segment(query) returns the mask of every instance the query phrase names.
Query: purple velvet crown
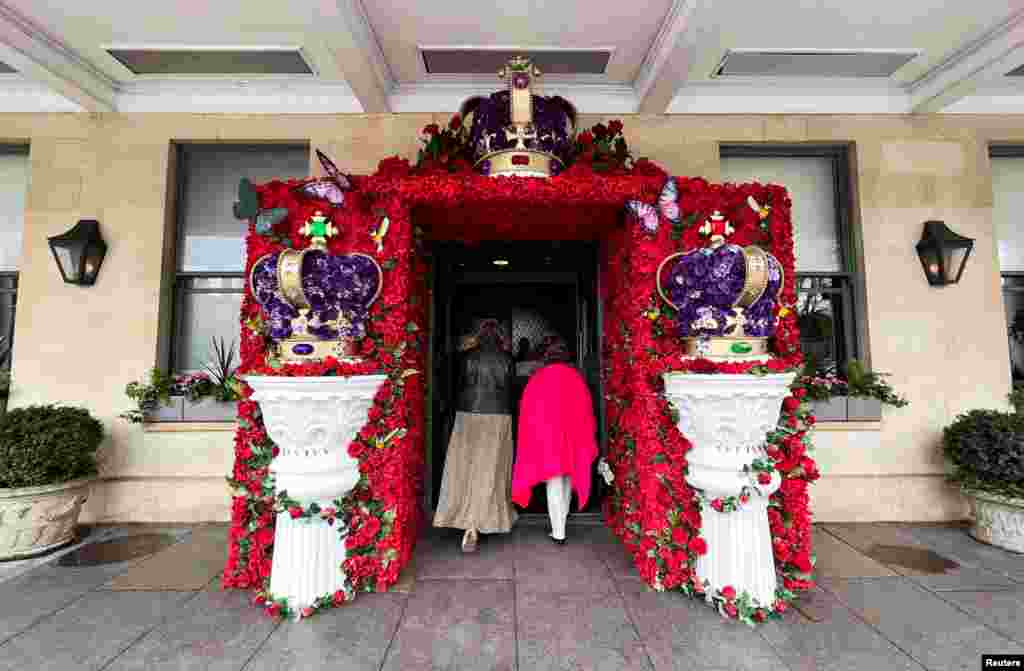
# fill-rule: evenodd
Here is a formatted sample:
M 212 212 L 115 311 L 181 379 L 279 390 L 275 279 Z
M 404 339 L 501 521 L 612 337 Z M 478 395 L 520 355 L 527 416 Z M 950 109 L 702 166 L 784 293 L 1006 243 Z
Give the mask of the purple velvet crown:
M 775 308 L 783 281 L 782 265 L 770 254 L 764 255 L 767 262 L 767 281 L 763 293 L 745 308 L 739 306 L 747 278 L 748 266 L 744 249 L 734 244 L 724 244 L 717 247 L 706 247 L 682 255 L 672 268 L 667 279 L 667 292 L 672 304 L 677 307 L 679 332 L 682 337 L 740 336 L 759 337 L 772 337 L 776 325 Z
M 365 336 L 370 307 L 380 291 L 382 278 L 380 268 L 372 258 L 363 254 L 333 255 L 319 249 L 308 249 L 301 260 L 301 290 L 309 307 L 307 333 L 323 340 L 333 340 L 342 337 L 359 339 Z M 292 320 L 299 316 L 302 305 L 295 305 L 286 298 L 279 283 L 278 264 L 281 253 L 274 253 L 261 258 L 253 267 L 251 277 L 253 295 L 262 308 L 270 326 L 269 335 L 275 342 L 302 333 L 293 333 Z
M 463 118 L 473 114 L 469 141 L 474 153 L 474 163 L 490 152 L 513 148 L 517 141 L 505 133 L 511 122 L 511 97 L 508 89 L 492 93 L 489 97 L 475 97 L 466 101 L 461 108 Z M 552 154 L 561 160 L 564 165 L 568 165 L 574 146 L 574 136 L 576 117 L 575 108 L 566 100 L 558 96 L 546 97 L 532 94 L 532 122 L 536 131 L 536 139 L 525 142 L 528 148 Z M 489 147 L 486 138 L 490 138 Z

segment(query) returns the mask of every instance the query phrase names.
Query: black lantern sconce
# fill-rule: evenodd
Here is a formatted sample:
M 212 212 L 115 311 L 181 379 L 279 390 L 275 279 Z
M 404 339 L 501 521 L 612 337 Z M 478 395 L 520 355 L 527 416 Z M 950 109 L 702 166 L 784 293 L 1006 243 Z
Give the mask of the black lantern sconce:
M 64 234 L 48 238 L 49 245 L 65 283 L 83 286 L 90 286 L 94 284 L 108 247 L 100 235 L 99 224 L 96 220 L 80 220 L 73 228 Z
M 915 246 L 929 284 L 933 286 L 944 286 L 958 283 L 962 275 L 968 258 L 973 248 L 974 240 L 954 233 L 942 221 L 927 221 L 924 225 L 924 229 L 921 240 Z

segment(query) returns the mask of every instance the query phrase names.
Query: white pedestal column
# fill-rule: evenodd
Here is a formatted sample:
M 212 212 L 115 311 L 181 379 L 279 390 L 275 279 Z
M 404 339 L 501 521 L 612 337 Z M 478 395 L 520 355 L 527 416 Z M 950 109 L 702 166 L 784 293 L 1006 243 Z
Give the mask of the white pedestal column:
M 349 445 L 366 422 L 376 392 L 386 378 L 385 374 L 347 377 L 306 377 L 246 376 L 245 380 L 254 390 L 252 398 L 259 403 L 268 434 L 281 450 L 270 466 L 277 492 L 285 491 L 305 508 L 315 502 L 322 508 L 333 506 L 333 501 L 346 495 L 359 481 L 358 461 L 347 453 Z M 280 513 L 276 520 L 270 591 L 275 598 L 286 598 L 296 611 L 311 605 L 318 597 L 329 596 L 344 588 L 346 577 L 341 566 L 347 554 L 336 524 L 332 526 L 321 520 L 294 520 L 286 513 Z
M 687 482 L 710 499 L 739 495 L 744 486 L 752 484 L 743 469 L 756 459 L 768 457 L 764 448 L 766 434 L 776 428 L 783 400 L 789 393 L 794 374 L 757 376 L 747 375 L 710 375 L 671 373 L 664 376 L 666 397 L 679 413 L 679 430 L 694 446 L 687 454 L 688 468 Z M 739 593 L 745 591 L 761 606 L 769 606 L 775 601 L 776 575 L 767 511 L 768 497 L 780 487 L 780 476 L 773 472 L 771 484 L 757 486 L 763 495 L 752 492 L 749 501 L 732 513 L 720 513 L 706 506 L 702 513 L 702 533 L 709 551 L 696 562 L 697 578 L 709 581 L 708 594 L 729 585 Z

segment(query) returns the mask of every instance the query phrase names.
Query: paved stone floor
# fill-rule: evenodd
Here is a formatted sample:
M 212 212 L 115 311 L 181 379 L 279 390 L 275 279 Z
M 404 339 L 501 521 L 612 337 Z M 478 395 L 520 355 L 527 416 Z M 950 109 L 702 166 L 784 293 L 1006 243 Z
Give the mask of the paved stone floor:
M 568 669 L 712 669 L 803 670 L 980 669 L 982 653 L 1024 653 L 1024 557 L 975 542 L 960 525 L 841 524 L 816 527 L 819 587 L 783 620 L 754 629 L 720 619 L 710 608 L 680 595 L 651 592 L 637 579 L 620 545 L 601 527 L 571 527 L 567 546 L 554 546 L 541 527 L 519 526 L 512 535 L 485 538 L 477 555 L 461 555 L 458 533 L 432 530 L 422 541 L 396 592 L 360 595 L 355 603 L 299 623 L 273 621 L 251 606 L 248 593 L 220 590 L 217 575 L 224 553 L 225 525 L 129 525 L 91 529 L 83 545 L 140 533 L 170 533 L 177 543 L 152 555 L 101 565 L 67 565 L 75 546 L 41 559 L 0 563 L 0 669 L 345 669 Z

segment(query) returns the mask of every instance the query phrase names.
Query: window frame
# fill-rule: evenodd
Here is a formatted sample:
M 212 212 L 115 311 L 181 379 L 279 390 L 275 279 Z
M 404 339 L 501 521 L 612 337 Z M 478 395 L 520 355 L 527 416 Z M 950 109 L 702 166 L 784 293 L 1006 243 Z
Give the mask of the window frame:
M 16 318 L 18 285 L 19 279 L 19 271 L 0 271 L 0 294 L 8 294 L 12 296 L 10 312 L 9 333 L 0 333 L 0 336 L 6 336 L 5 345 L 13 348 Z M 10 370 L 13 365 L 13 349 L 11 349 L 12 356 L 8 357 L 6 361 L 0 361 L 0 370 Z M 5 286 L 9 280 L 11 286 Z
M 719 143 L 719 158 L 825 158 L 831 162 L 833 173 L 833 192 L 841 268 L 840 272 L 796 272 L 797 294 L 815 293 L 840 294 L 842 298 L 842 313 L 843 330 L 841 342 L 835 342 L 846 350 L 837 357 L 837 368 L 855 359 L 867 362 L 866 329 L 863 274 L 860 248 L 854 225 L 854 189 L 851 166 L 851 146 L 847 144 L 789 144 L 775 143 L 755 144 Z M 802 280 L 808 279 L 817 284 L 824 278 L 838 279 L 841 285 L 839 289 L 801 291 Z
M 218 294 L 223 295 L 244 294 L 245 268 L 238 271 L 180 271 L 181 233 L 184 229 L 185 208 L 184 203 L 188 188 L 189 170 L 189 151 L 196 150 L 218 149 L 244 151 L 264 151 L 269 147 L 287 150 L 302 150 L 309 154 L 311 145 L 307 142 L 282 141 L 277 142 L 225 143 L 195 142 L 181 142 L 174 145 L 175 155 L 176 177 L 172 264 L 170 335 L 167 352 L 166 370 L 173 374 L 188 372 L 177 368 L 178 358 L 182 348 L 184 301 L 188 294 Z M 195 288 L 188 286 L 197 279 L 243 279 L 243 286 L 238 289 L 211 289 Z
M 1024 271 L 1003 271 L 1000 266 L 999 272 L 1000 276 L 1000 292 L 1003 300 L 1004 314 L 1006 310 L 1006 294 L 1011 293 L 1024 293 L 1024 286 L 1018 286 L 1014 280 L 1024 282 Z M 1009 158 L 1024 159 L 1024 144 L 1002 143 L 990 143 L 988 149 L 988 156 L 990 163 L 990 177 L 991 175 L 991 159 L 996 158 Z M 1006 325 L 1007 353 L 1011 376 L 1011 388 L 1014 384 L 1013 375 L 1014 370 L 1013 351 L 1013 344 L 1010 334 L 1010 328 L 1012 324 L 1012 317 L 1008 317 Z M 995 195 L 993 188 L 993 200 Z M 996 243 L 1000 242 L 997 237 Z

